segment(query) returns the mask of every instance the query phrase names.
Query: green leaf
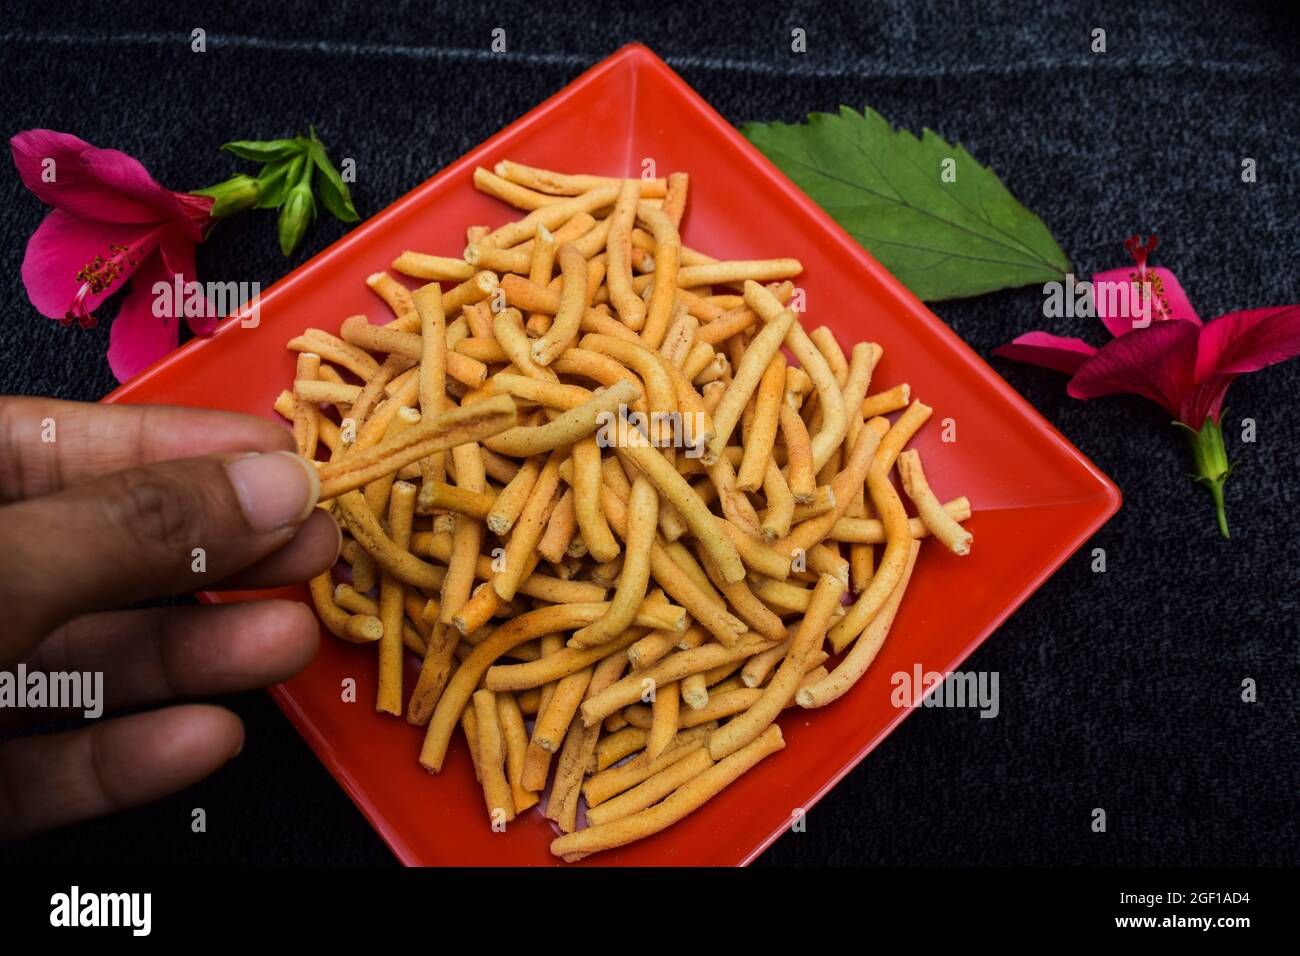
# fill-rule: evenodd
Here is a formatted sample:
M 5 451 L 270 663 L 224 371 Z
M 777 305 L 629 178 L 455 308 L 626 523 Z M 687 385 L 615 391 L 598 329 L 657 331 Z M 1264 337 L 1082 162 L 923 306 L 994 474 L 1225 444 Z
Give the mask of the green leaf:
M 278 208 L 283 204 L 290 188 L 297 182 L 307 161 L 306 156 L 298 155 L 266 165 L 258 178 L 259 197 L 255 208 Z
M 748 123 L 740 130 L 761 151 L 922 300 L 931 301 L 958 298 L 1060 279 L 1070 268 L 1069 261 L 1040 219 L 1019 203 L 990 169 L 980 164 L 961 145 L 953 146 L 927 128 L 919 139 L 907 130 L 894 130 L 884 118 L 867 108 L 862 115 L 842 105 L 838 114 L 811 113 L 806 124 Z
M 221 148 L 233 153 L 241 158 L 260 163 L 269 163 L 299 154 L 304 148 L 294 140 L 285 139 L 266 141 L 235 141 L 224 144 Z
M 317 171 L 315 182 L 322 203 L 330 213 L 342 222 L 354 222 L 360 218 L 353 204 L 348 187 L 330 161 L 323 145 L 316 137 L 313 129 L 308 151 Z

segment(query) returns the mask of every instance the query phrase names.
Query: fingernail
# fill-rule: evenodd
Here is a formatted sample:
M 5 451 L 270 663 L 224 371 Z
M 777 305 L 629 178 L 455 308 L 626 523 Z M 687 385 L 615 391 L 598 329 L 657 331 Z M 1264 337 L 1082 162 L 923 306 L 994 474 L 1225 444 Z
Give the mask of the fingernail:
M 255 532 L 265 533 L 300 523 L 309 516 L 319 497 L 320 483 L 315 467 L 303 458 L 290 452 L 273 452 L 249 455 L 227 462 L 226 469 L 249 527 Z

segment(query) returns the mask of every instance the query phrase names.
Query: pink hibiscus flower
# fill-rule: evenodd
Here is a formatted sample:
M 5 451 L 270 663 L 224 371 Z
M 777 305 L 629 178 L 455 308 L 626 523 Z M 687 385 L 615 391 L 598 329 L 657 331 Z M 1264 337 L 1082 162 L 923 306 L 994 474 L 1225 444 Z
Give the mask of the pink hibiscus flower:
M 155 313 L 154 284 L 195 281 L 194 250 L 211 222 L 212 197 L 173 192 L 160 185 L 137 160 L 116 150 L 99 149 L 70 134 L 40 129 L 21 132 L 9 141 L 14 161 L 25 187 L 53 208 L 28 243 L 21 273 L 30 301 L 43 314 L 67 324 L 76 319 L 84 328 L 94 324 L 93 310 L 132 278 L 131 287 L 111 328 L 108 360 L 119 381 L 129 379 L 178 345 L 180 315 Z M 215 316 L 185 316 L 195 334 L 210 334 L 216 323 Z
M 1203 324 L 1172 271 L 1148 266 L 1147 258 L 1157 245 L 1155 235 L 1145 245 L 1134 235 L 1125 244 L 1136 266 L 1099 273 L 1092 278 L 1096 313 L 1114 338 L 1099 349 L 1078 338 L 1064 338 L 1044 332 L 1030 332 L 995 350 L 997 355 L 1071 374 L 1068 393 L 1083 400 L 1116 393 L 1139 394 L 1161 405 L 1189 435 L 1197 468 L 1195 479 L 1211 490 L 1222 535 L 1228 537 L 1222 487 L 1230 472 L 1220 426 L 1222 406 L 1227 389 L 1239 375 L 1260 370 L 1300 354 L 1300 306 L 1294 305 L 1232 312 Z

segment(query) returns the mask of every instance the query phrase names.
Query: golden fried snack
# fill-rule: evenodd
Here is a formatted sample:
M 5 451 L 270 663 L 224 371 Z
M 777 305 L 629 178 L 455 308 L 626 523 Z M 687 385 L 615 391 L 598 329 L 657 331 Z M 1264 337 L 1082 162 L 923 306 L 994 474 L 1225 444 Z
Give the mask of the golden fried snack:
M 897 465 L 905 492 L 917 507 L 918 513 L 926 528 L 953 553 L 959 555 L 969 555 L 973 536 L 950 515 L 931 490 L 923 470 L 919 453 L 914 450 L 907 450 L 898 455 Z
M 386 569 L 381 579 L 378 617 L 383 627 L 383 633 L 379 646 L 379 672 L 377 710 L 397 715 L 402 713 L 402 668 L 404 612 L 405 612 L 403 583 Z M 405 482 L 397 482 L 392 485 L 388 514 L 388 529 L 392 542 L 397 548 L 406 550 L 409 546 L 416 493 L 415 485 Z
M 880 519 L 851 517 L 837 519 L 829 534 L 828 539 L 855 544 L 879 544 L 885 541 L 884 527 Z M 971 515 L 970 501 L 963 496 L 941 504 L 944 511 L 956 522 L 968 520 Z M 925 538 L 931 533 L 921 519 L 913 517 L 909 519 L 909 531 L 913 538 Z
M 565 245 L 559 249 L 557 257 L 560 265 L 562 285 L 554 320 L 547 332 L 532 344 L 532 357 L 539 365 L 548 366 L 567 348 L 579 333 L 581 320 L 586 308 L 587 273 L 586 262 L 579 251 L 571 245 Z
M 297 357 L 293 386 L 274 401 L 301 453 L 318 461 L 323 505 L 344 527 L 342 584 L 328 571 L 309 582 L 324 627 L 347 642 L 377 645 L 380 711 L 400 712 L 405 649 L 422 661 L 404 716 L 425 730 L 420 765 L 438 773 L 457 725 L 462 728 L 493 827 L 538 805 L 565 835 L 552 843 L 556 854 L 572 860 L 655 833 L 700 805 L 785 741 L 774 722 L 786 707 L 818 707 L 846 693 L 879 653 L 911 577 L 921 539 L 932 536 L 959 553 L 970 548 L 967 499 L 938 504 L 910 441 L 930 413 L 905 384 L 881 390 L 871 382 L 885 350 L 873 342 L 842 343 L 825 327 L 805 329 L 795 308 L 796 259 L 720 260 L 681 241 L 689 181 L 683 172 L 652 180 L 560 173 L 505 161 L 472 175 L 477 189 L 524 211 L 500 227 L 469 226 L 460 259 L 403 251 L 392 270 L 427 283 L 412 291 L 385 271 L 365 279 L 394 317 L 373 324 L 364 314 L 344 318 L 336 335 L 310 328 L 289 342 Z M 584 797 L 587 829 L 576 833 Z M 841 606 L 849 582 L 857 600 Z M 895 466 L 906 500 L 892 485 Z M 892 426 L 882 415 L 904 409 Z
M 658 832 L 678 821 L 714 797 L 759 761 L 785 746 L 779 726 L 772 725 L 754 741 L 705 770 L 651 808 L 559 837 L 551 843 L 551 852 L 571 863 L 599 851 L 618 847 Z
M 506 773 L 510 788 L 512 801 L 516 816 L 537 803 L 539 798 L 536 793 L 524 787 L 522 778 L 529 740 L 522 710 L 514 695 L 509 693 L 498 693 L 496 697 L 498 719 L 506 753 Z
M 634 290 L 631 263 L 631 235 L 639 197 L 639 186 L 635 180 L 626 180 L 620 188 L 614 208 L 610 215 L 611 224 L 608 235 L 606 261 L 609 298 L 622 321 L 633 331 L 640 331 L 644 326 L 646 315 L 646 304 Z
M 544 425 L 520 426 L 494 432 L 491 437 L 482 438 L 483 444 L 497 453 L 515 457 L 529 457 L 558 449 L 596 431 L 605 416 L 616 415 L 620 407 L 628 405 L 641 396 L 641 389 L 631 381 L 621 380 L 596 393 L 590 400 L 558 416 Z M 495 402 L 504 396 L 498 396 L 470 404 L 469 409 Z
M 391 441 L 384 441 L 352 452 L 337 461 L 325 464 L 320 470 L 322 501 L 332 499 L 430 455 L 465 443 L 501 433 L 514 426 L 516 416 L 514 404 L 508 396 L 497 396 L 465 407 L 445 412 L 431 419 L 423 420 Z
M 772 723 L 797 689 L 808 667 L 808 658 L 819 649 L 845 588 L 844 582 L 823 573 L 814 591 L 809 609 L 799 626 L 788 653 L 758 701 L 741 715 L 730 721 L 710 736 L 708 746 L 711 757 L 717 762 L 753 741 Z
M 902 572 L 893 590 L 880 609 L 838 665 L 823 679 L 797 691 L 796 700 L 800 707 L 811 708 L 824 706 L 846 693 L 868 669 L 887 636 L 911 576 L 920 546 L 918 541 L 912 540 L 909 545 Z
M 496 696 L 492 691 L 480 690 L 473 695 L 473 705 L 476 751 L 478 755 L 477 767 L 489 816 L 495 823 L 500 817 L 507 821 L 514 819 L 515 811 L 512 793 L 506 774 L 506 752 L 499 721 Z

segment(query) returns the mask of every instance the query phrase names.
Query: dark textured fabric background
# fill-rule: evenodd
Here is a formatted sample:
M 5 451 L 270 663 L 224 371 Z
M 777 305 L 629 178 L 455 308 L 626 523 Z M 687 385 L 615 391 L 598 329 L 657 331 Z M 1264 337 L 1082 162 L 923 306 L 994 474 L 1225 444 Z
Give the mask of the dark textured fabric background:
M 961 141 L 1046 222 L 1082 276 L 1125 262 L 1121 241 L 1132 231 L 1161 235 L 1157 262 L 1175 269 L 1201 315 L 1300 301 L 1297 259 L 1300 210 L 1300 47 L 1294 15 L 1256 3 L 923 3 L 759 5 L 721 2 L 555 8 L 539 3 L 278 3 L 267 5 L 49 3 L 8 10 L 0 21 L 0 116 L 5 134 L 47 126 L 138 156 L 165 185 L 192 189 L 226 177 L 236 162 L 216 149 L 226 139 L 275 137 L 314 122 L 335 155 L 358 158 L 357 207 L 374 213 L 630 40 L 646 41 L 729 120 L 800 120 L 807 112 L 868 104 L 896 123 Z M 1300 362 L 1242 379 L 1231 389 L 1225 432 L 1240 469 L 1227 486 L 1234 538 L 1218 539 L 1208 494 L 1185 480 L 1186 451 L 1158 408 L 1137 399 L 1069 400 L 1062 376 L 993 359 L 996 368 L 1122 487 L 1125 506 L 1091 544 L 1107 549 L 1109 571 L 1092 574 L 1084 548 L 965 665 L 1001 673 L 1001 716 L 983 721 L 972 711 L 927 710 L 912 716 L 809 815 L 807 833 L 784 836 L 763 863 L 1114 864 L 1300 863 L 1297 596 L 1300 543 Z M 212 779 L 161 804 L 0 850 L 9 862 L 391 863 L 392 857 L 265 694 L 229 698 L 248 726 L 246 751 Z M 95 400 L 114 385 L 103 358 L 108 329 L 65 329 L 29 309 L 18 275 L 25 242 L 45 212 L 6 163 L 0 170 L 1 391 Z M 230 224 L 198 257 L 201 277 L 271 282 L 345 232 L 324 220 L 291 263 L 279 255 L 272 217 L 259 213 Z M 995 346 L 1036 327 L 1103 341 L 1089 321 L 1043 320 L 1041 292 L 1029 288 L 934 307 L 986 359 Z M 1242 446 L 1235 422 L 1256 418 L 1259 442 Z M 191 807 L 208 809 L 207 836 L 189 833 Z M 490 31 L 505 27 L 511 52 L 489 54 Z M 807 29 L 807 55 L 789 53 L 791 28 Z M 1107 29 L 1108 53 L 1089 53 L 1091 28 Z M 190 53 L 189 30 L 207 29 L 208 53 Z M 1257 159 L 1258 183 L 1240 182 L 1241 157 Z M 1107 809 L 1108 833 L 1090 831 L 1092 808 Z M 1239 701 L 1244 677 L 1258 681 L 1258 703 Z

